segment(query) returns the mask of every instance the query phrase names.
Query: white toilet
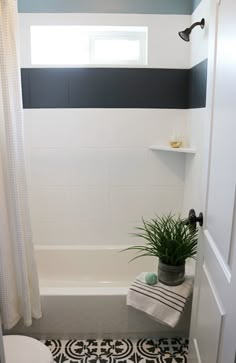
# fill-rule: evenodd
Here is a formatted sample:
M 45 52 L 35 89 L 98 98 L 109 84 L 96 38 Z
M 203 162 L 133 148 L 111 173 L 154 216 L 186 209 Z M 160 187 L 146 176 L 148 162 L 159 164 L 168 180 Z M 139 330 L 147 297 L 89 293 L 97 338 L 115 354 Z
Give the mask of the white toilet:
M 52 355 L 50 351 L 44 344 L 37 340 L 29 337 L 24 336 L 12 335 L 3 337 L 5 356 L 6 363 L 53 363 L 54 361 Z

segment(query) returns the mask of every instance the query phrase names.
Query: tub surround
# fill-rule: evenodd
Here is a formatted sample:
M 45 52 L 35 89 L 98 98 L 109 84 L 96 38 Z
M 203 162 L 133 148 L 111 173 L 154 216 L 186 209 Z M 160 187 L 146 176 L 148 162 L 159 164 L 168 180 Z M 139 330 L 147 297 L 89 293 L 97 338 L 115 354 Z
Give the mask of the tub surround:
M 24 109 L 25 127 L 25 143 L 32 224 L 35 244 L 72 244 L 76 245 L 93 244 L 136 243 L 130 235 L 136 225 L 140 224 L 141 217 L 148 218 L 152 217 L 157 213 L 182 213 L 184 204 L 188 205 L 185 199 L 192 196 L 188 193 L 184 197 L 185 167 L 182 156 L 175 153 L 155 153 L 147 149 L 153 144 L 166 145 L 174 127 L 185 136 L 185 146 L 195 146 L 194 132 L 187 130 L 190 114 L 188 109 L 151 108 L 41 108 Z M 32 67 L 30 60 L 30 25 L 69 25 L 73 24 L 88 25 L 122 25 L 149 26 L 148 66 L 141 72 L 178 71 L 184 74 L 207 57 L 195 58 L 194 63 L 189 64 L 190 47 L 195 45 L 195 36 L 204 37 L 205 29 L 200 35 L 195 31 L 190 45 L 178 38 L 178 31 L 191 23 L 192 1 L 173 1 L 162 0 L 158 1 L 107 1 L 103 2 L 85 1 L 58 1 L 42 2 L 19 0 L 21 51 L 21 67 L 29 72 Z M 169 98 L 161 105 L 162 95 L 156 96 L 156 87 L 140 86 L 136 91 L 141 105 L 145 107 L 143 93 L 151 94 L 153 105 L 160 107 L 174 107 L 173 99 Z M 36 98 L 29 99 L 28 91 L 24 90 L 24 102 L 33 107 Z M 57 99 L 51 102 L 56 93 L 51 92 L 47 106 L 61 106 Z M 132 91 L 130 97 L 126 97 L 125 102 L 132 107 Z M 112 107 L 107 98 L 99 106 Z M 139 72 L 135 69 L 121 69 L 125 72 Z M 41 88 L 41 95 L 47 90 L 48 86 Z M 196 13 L 201 5 L 195 8 L 195 16 L 202 15 Z M 189 162 L 190 170 L 193 159 L 191 154 Z M 133 14 L 142 8 L 143 14 Z M 174 93 L 181 93 L 176 85 Z M 202 38 L 200 49 L 196 41 L 196 48 L 202 50 Z M 105 90 L 108 94 L 112 85 Z M 163 29 L 167 30 L 163 39 Z M 96 9 L 104 13 L 96 13 Z M 59 89 L 64 95 L 59 83 Z M 199 108 L 204 104 L 198 103 Z M 199 5 L 197 0 L 194 6 Z M 129 87 L 133 88 L 132 81 Z M 198 119 L 195 126 L 199 125 Z
M 180 213 L 182 206 L 185 167 L 181 153 L 158 153 L 149 149 L 150 145 L 157 143 L 164 145 L 170 137 L 172 129 L 176 128 L 184 134 L 187 120 L 186 110 L 142 109 L 25 109 L 24 114 L 25 118 L 25 142 L 30 198 L 30 208 L 33 227 L 34 244 L 39 245 L 87 245 L 134 244 L 141 242 L 130 234 L 141 224 L 141 217 L 148 219 L 158 214 L 173 212 Z
M 140 225 L 142 216 L 147 219 L 161 213 L 180 213 L 182 209 L 184 178 L 184 164 L 181 155 L 166 155 L 149 151 L 149 146 L 157 143 L 164 144 L 168 142 L 173 127 L 185 135 L 188 121 L 188 109 L 163 108 L 101 108 L 101 99 L 99 94 L 100 108 L 40 108 L 24 109 L 25 131 L 25 143 L 34 243 L 41 245 L 66 245 L 135 244 L 137 240 L 131 236 L 135 226 Z M 133 89 L 138 84 L 135 90 L 140 104 L 144 107 L 145 93 L 149 94 L 156 104 L 162 102 L 162 107 L 168 107 L 171 101 L 173 107 L 173 98 L 167 98 L 164 105 L 162 96 L 158 97 L 156 89 L 166 87 L 165 83 L 150 89 L 145 75 L 143 87 L 141 74 L 174 72 L 186 74 L 189 64 L 189 46 L 178 37 L 178 30 L 190 24 L 190 16 L 185 14 L 138 14 L 34 13 L 20 13 L 21 67 L 25 69 L 32 68 L 30 56 L 30 25 L 69 25 L 74 24 L 87 25 L 148 26 L 149 45 L 148 50 L 148 66 L 140 70 L 135 68 L 114 68 L 114 74 L 118 72 L 133 73 L 140 72 L 135 82 L 129 82 L 128 88 Z M 111 92 L 114 96 L 118 76 L 112 84 L 106 77 L 106 95 Z M 125 100 L 127 106 L 138 105 L 131 91 Z M 124 90 L 126 83 L 120 81 L 119 94 Z M 110 69 L 103 68 L 100 72 L 109 72 L 114 77 Z M 102 102 L 108 107 L 109 95 Z M 76 90 L 72 95 L 73 101 L 77 101 Z M 177 86 L 171 92 L 180 94 Z M 165 40 L 161 33 L 167 28 Z M 90 69 L 90 77 L 97 69 Z M 115 97 L 112 107 L 119 101 Z M 80 67 L 76 72 L 84 72 Z M 56 95 L 51 91 L 50 98 Z M 80 83 L 74 82 L 77 88 Z M 42 88 L 41 95 L 46 91 Z M 169 4 L 176 3 L 170 0 Z

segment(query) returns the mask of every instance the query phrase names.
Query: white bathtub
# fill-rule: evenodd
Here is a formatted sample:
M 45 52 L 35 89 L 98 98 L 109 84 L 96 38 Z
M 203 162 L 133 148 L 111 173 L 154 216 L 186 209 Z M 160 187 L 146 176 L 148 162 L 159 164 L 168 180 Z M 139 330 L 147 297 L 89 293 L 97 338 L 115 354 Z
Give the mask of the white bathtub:
M 77 338 L 94 337 L 98 338 L 109 337 L 132 337 L 137 338 L 157 336 L 159 337 L 188 336 L 190 319 L 191 303 L 187 308 L 178 326 L 174 330 L 152 320 L 145 314 L 130 307 L 127 307 L 125 302 L 128 289 L 131 283 L 138 274 L 143 271 L 157 271 L 157 259 L 149 257 L 138 259 L 129 263 L 130 259 L 135 256 L 135 251 L 119 252 L 127 246 L 101 246 L 97 247 L 57 246 L 37 246 L 35 249 L 40 281 L 40 289 L 43 311 L 43 318 L 34 322 L 33 326 L 26 329 L 19 323 L 13 333 L 26 333 L 39 338 Z M 193 269 L 192 265 L 188 264 L 187 269 Z
M 49 294 L 62 293 L 79 295 L 82 294 L 96 295 L 97 293 L 104 294 L 126 294 L 130 284 L 137 275 L 143 271 L 156 271 L 156 258 L 147 257 L 128 263 L 135 255 L 135 251 L 130 251 L 120 252 L 127 246 L 119 247 L 115 246 L 111 247 L 104 246 L 94 247 L 49 247 L 36 247 L 36 256 L 39 274 L 41 291 L 42 295 Z

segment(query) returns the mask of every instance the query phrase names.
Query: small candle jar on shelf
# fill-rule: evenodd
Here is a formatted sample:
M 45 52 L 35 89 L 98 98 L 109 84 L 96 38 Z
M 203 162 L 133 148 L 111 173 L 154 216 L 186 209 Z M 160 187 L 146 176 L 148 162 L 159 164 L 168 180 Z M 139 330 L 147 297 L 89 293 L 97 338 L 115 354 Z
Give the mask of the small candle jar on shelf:
M 180 133 L 178 132 L 174 129 L 173 128 L 172 132 L 169 142 L 171 147 L 174 148 L 181 148 L 179 147 L 183 146 L 183 141 Z

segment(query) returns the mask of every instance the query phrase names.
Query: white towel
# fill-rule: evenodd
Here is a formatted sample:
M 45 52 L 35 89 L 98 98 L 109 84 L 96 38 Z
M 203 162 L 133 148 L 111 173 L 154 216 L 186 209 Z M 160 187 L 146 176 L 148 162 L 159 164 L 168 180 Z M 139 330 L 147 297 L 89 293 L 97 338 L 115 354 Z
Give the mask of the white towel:
M 185 276 L 185 280 L 180 286 L 168 286 L 158 282 L 152 286 L 145 283 L 145 271 L 138 276 L 129 289 L 126 304 L 146 313 L 151 317 L 160 322 L 174 328 L 177 324 L 181 316 L 185 309 L 188 300 L 192 292 L 193 286 L 193 277 L 189 276 Z

